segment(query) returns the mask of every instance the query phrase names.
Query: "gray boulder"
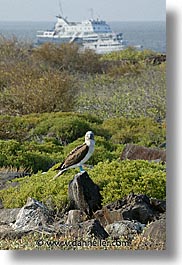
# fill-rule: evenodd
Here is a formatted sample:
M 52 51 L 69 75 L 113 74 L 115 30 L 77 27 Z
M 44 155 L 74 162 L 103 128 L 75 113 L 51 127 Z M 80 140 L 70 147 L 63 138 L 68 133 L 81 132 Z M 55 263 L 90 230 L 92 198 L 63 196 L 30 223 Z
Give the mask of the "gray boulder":
M 10 225 L 16 222 L 17 216 L 20 210 L 20 208 L 10 209 L 2 208 L 4 209 L 0 209 L 0 225 Z
M 137 234 L 141 233 L 145 225 L 144 225 L 139 222 L 135 222 L 127 220 L 125 220 L 121 221 L 115 222 L 106 226 L 105 229 L 108 233 L 113 239 L 118 239 L 123 236 L 123 237 L 129 239 L 127 240 L 132 240 Z
M 146 224 L 155 220 L 159 217 L 162 212 L 163 214 L 165 210 L 165 206 L 166 202 L 161 200 L 153 199 L 149 199 L 149 197 L 145 195 L 141 194 L 137 195 L 132 193 L 127 196 L 121 200 L 118 200 L 113 203 L 106 205 L 107 208 L 111 211 L 117 211 L 120 215 L 121 220 L 134 220 L 139 222 L 143 224 Z
M 49 225 L 53 223 L 53 219 L 49 211 L 46 206 L 42 203 L 41 203 L 34 199 L 30 198 L 28 198 L 26 205 L 21 208 L 17 216 L 16 221 L 12 226 L 14 230 L 19 231 L 24 231 L 26 232 L 38 230 L 45 230 L 47 229 Z
M 143 235 L 143 237 L 148 238 L 156 242 L 163 242 L 165 246 L 166 240 L 166 218 L 165 214 L 164 214 L 159 217 L 161 218 L 157 220 L 148 224 L 144 230 Z
M 84 221 L 86 221 L 87 217 L 87 216 L 83 211 L 77 210 L 70 210 L 68 213 L 67 219 L 66 220 L 66 224 L 76 224 L 80 223 Z
M 84 212 L 89 216 L 91 217 L 93 213 L 94 212 L 101 208 L 101 195 L 99 191 L 99 187 L 94 183 L 87 173 L 88 172 L 82 172 L 84 173 L 79 173 L 70 181 L 68 190 L 68 194 L 70 202 L 70 209 L 76 209 L 80 210 Z

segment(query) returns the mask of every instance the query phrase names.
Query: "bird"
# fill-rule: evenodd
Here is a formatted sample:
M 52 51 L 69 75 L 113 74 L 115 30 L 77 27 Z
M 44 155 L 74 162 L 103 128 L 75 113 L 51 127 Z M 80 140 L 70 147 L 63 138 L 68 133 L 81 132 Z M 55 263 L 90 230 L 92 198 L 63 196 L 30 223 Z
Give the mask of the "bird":
M 73 168 L 78 167 L 80 168 L 80 172 L 82 172 L 84 171 L 82 166 L 91 156 L 93 154 L 95 145 L 94 134 L 92 131 L 87 131 L 85 135 L 85 142 L 81 145 L 77 146 L 75 149 L 70 152 L 61 165 L 57 168 L 54 170 L 59 170 L 58 174 L 54 176 L 53 180 L 55 180 L 57 178 L 67 170 Z

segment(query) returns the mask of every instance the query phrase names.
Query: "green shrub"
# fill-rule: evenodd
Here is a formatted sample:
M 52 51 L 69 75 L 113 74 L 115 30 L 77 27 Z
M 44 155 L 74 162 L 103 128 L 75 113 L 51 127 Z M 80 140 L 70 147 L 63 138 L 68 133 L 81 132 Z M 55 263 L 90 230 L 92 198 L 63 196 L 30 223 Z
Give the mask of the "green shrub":
M 93 130 L 95 134 L 96 144 L 94 153 L 88 162 L 91 166 L 107 160 L 112 161 L 119 158 L 125 144 L 130 143 L 147 146 L 153 146 L 158 147 L 161 143 L 165 142 L 165 123 L 160 124 L 149 118 L 138 118 L 134 119 L 116 118 L 105 120 L 102 124 L 102 121 L 94 116 L 72 113 L 45 113 L 40 115 L 27 115 L 19 117 L 0 116 L 0 122 L 2 125 L 0 132 L 1 137 L 0 146 L 1 150 L 0 159 L 0 167 L 5 167 L 24 168 L 24 170 L 35 173 L 39 170 L 47 171 L 50 167 L 56 163 L 61 163 L 71 150 L 84 142 L 84 138 L 86 131 Z
M 157 53 L 150 50 L 137 50 L 136 48 L 132 47 L 128 47 L 128 48 L 121 51 L 109 53 L 102 56 L 101 59 L 102 61 L 109 60 L 115 61 L 122 60 L 138 60 L 136 61 L 147 59 L 145 58 L 149 57 L 153 55 L 156 55 Z
M 53 113 L 51 114 L 44 114 L 44 116 L 42 116 L 42 119 L 32 131 L 31 133 L 32 137 L 39 137 L 39 136 L 43 137 L 47 136 L 48 137 L 53 137 L 59 141 L 59 144 L 66 145 L 72 142 L 81 137 L 82 137 L 82 141 L 84 141 L 84 137 L 86 132 L 90 130 L 94 131 L 94 133 L 103 136 L 108 137 L 108 133 L 105 129 L 101 128 L 102 121 L 95 116 L 93 115 L 88 114 L 66 113 Z
M 16 116 L 0 115 L 0 139 L 5 140 L 14 139 L 18 141 L 24 141 L 29 138 L 29 131 L 36 126 L 40 119 L 38 115 L 34 116 L 32 115 L 20 117 L 21 116 Z
M 132 192 L 137 193 L 144 193 L 149 196 L 155 197 L 159 199 L 165 199 L 166 179 L 165 167 L 163 165 L 156 163 L 150 163 L 147 161 L 137 161 L 115 161 L 109 162 L 107 161 L 98 163 L 93 169 L 88 170 L 88 173 L 95 183 L 99 185 L 103 199 L 103 205 L 122 198 Z M 67 193 L 69 181 L 73 178 L 74 174 L 80 170 L 78 169 L 73 169 L 66 172 L 59 178 L 54 181 L 51 181 L 56 172 L 50 170 L 46 174 L 38 173 L 30 177 L 26 177 L 16 180 L 20 184 L 15 187 L 0 191 L 0 197 L 2 198 L 4 206 L 9 208 L 20 207 L 24 205 L 28 197 L 32 197 L 45 203 L 51 202 L 53 206 L 61 210 L 68 202 L 68 197 Z
M 14 139 L 22 142 L 26 140 L 44 141 L 50 139 L 55 141 L 55 144 L 59 137 L 60 141 L 57 141 L 59 145 L 61 140 L 64 142 L 69 143 L 73 141 L 82 136 L 84 136 L 87 130 L 92 130 L 100 135 L 108 136 L 108 132 L 98 126 L 103 122 L 100 119 L 93 115 L 87 114 L 81 114 L 70 112 L 51 112 L 53 113 L 34 114 L 12 117 L 14 116 L 0 115 L 0 139 L 8 140 L 9 139 Z
M 59 144 L 53 140 L 48 138 L 41 143 L 32 141 L 25 141 L 21 143 L 17 141 L 13 140 L 6 141 L 0 140 L 0 147 L 1 151 L 0 158 L 0 167 L 16 168 L 17 170 L 22 169 L 26 172 L 31 173 L 35 173 L 39 171 L 39 170 L 46 171 L 52 166 L 57 163 L 62 163 L 66 156 L 76 147 L 84 142 L 84 135 L 82 137 L 65 146 Z M 89 161 L 88 164 L 92 165 L 96 165 L 98 162 L 107 160 L 111 161 L 117 158 L 117 156 L 115 153 L 115 146 L 111 143 L 100 136 L 96 136 L 96 145 L 94 154 Z
M 79 137 L 85 135 L 86 131 L 91 130 L 91 124 L 80 117 L 77 117 L 73 115 L 74 116 L 60 117 L 44 120 L 38 124 L 38 125 L 33 132 L 34 135 L 45 135 L 50 134 L 54 135 L 58 138 L 59 138 L 61 143 L 65 144 L 73 141 Z
M 106 120 L 103 123 L 103 128 L 107 130 L 112 136 L 111 139 L 113 143 L 118 144 L 123 144 L 132 143 L 140 145 L 149 146 L 147 147 L 154 146 L 158 146 L 164 142 L 165 142 L 166 128 L 165 122 L 161 123 L 163 124 L 157 122 L 150 118 L 145 118 L 139 117 L 141 118 L 130 119 L 132 118 L 114 118 Z
M 122 198 L 132 192 L 137 194 L 142 193 L 147 195 L 153 197 L 160 199 L 164 199 L 166 195 L 166 177 L 165 166 L 154 162 L 150 162 L 142 160 L 132 161 L 126 160 L 121 162 L 117 161 L 99 163 L 97 166 L 96 165 L 90 174 L 94 182 L 98 184 L 101 190 L 101 193 L 103 197 L 103 204 L 106 204 Z
M 0 167 L 4 167 L 15 168 L 18 170 L 21 168 L 22 169 L 26 172 L 30 173 L 34 172 L 35 174 L 39 170 L 47 171 L 52 165 L 59 161 L 60 155 L 62 151 L 62 148 L 49 143 L 40 144 L 29 142 L 24 142 L 23 144 L 14 140 L 4 141 L 0 140 L 0 147 L 1 151 L 0 156 Z
M 58 181 L 51 181 L 53 177 L 55 174 L 55 172 L 50 172 L 46 174 L 42 174 L 41 172 L 36 173 L 38 174 L 33 175 L 30 177 L 24 177 L 23 179 L 19 179 L 16 181 L 20 184 L 14 188 L 10 188 L 6 190 L 0 192 L 0 196 L 3 200 L 4 204 L 5 207 L 10 208 L 19 207 L 23 206 L 26 202 L 28 197 L 32 197 L 36 199 L 45 203 L 49 201 L 51 203 L 56 207 L 61 208 L 67 203 L 67 189 L 69 180 L 68 176 L 64 175 L 61 177 L 61 181 L 58 186 Z

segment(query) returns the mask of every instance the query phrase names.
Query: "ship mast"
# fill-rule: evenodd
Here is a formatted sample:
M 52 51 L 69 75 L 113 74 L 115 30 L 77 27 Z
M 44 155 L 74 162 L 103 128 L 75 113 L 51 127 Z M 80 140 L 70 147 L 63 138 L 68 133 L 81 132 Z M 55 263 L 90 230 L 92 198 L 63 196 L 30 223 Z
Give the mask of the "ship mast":
M 94 20 L 94 12 L 93 8 L 90 8 L 89 11 L 90 11 L 91 19 Z
M 59 7 L 60 13 L 60 17 L 63 17 L 63 10 L 61 1 L 59 1 Z

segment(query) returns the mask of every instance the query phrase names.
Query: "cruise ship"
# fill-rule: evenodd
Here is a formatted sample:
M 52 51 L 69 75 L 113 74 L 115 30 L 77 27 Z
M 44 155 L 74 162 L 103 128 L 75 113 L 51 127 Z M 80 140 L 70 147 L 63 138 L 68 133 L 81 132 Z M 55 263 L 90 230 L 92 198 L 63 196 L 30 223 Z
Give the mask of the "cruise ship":
M 91 49 L 98 53 L 105 53 L 122 50 L 128 46 L 128 42 L 125 40 L 123 40 L 122 33 L 116 33 L 112 31 L 109 25 L 105 21 L 98 19 L 91 19 L 80 22 L 69 22 L 65 17 L 64 19 L 60 14 L 57 18 L 57 22 L 52 30 L 42 31 L 37 31 L 37 45 L 42 44 L 48 42 L 60 44 L 65 43 L 76 43 L 80 45 L 80 50 Z

